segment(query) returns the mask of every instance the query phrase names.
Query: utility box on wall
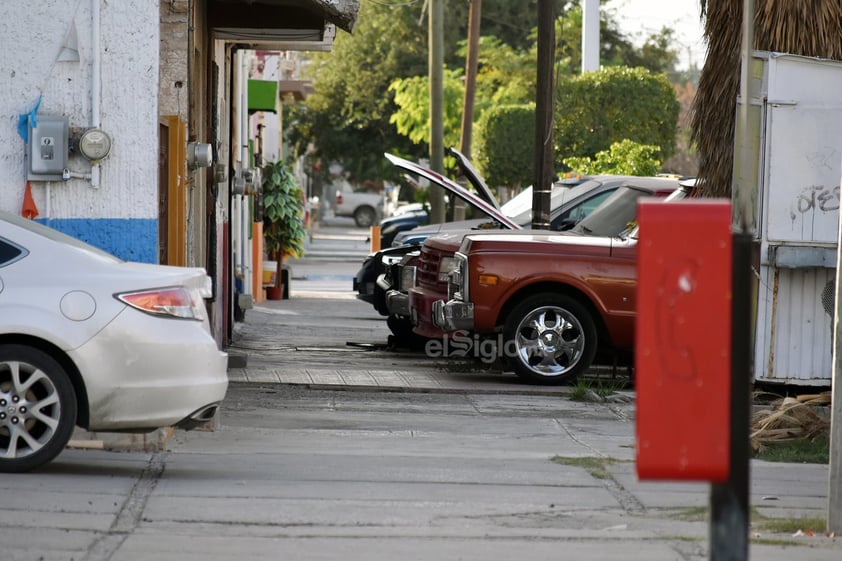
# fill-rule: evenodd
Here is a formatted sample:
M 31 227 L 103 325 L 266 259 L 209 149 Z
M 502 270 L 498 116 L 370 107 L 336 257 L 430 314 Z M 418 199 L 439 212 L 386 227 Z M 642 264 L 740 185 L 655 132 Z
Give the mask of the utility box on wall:
M 67 116 L 38 115 L 35 128 L 30 121 L 28 132 L 27 157 L 28 162 L 27 173 L 27 179 L 35 181 L 59 181 L 65 179 L 65 170 L 67 166 L 69 142 L 69 122 Z

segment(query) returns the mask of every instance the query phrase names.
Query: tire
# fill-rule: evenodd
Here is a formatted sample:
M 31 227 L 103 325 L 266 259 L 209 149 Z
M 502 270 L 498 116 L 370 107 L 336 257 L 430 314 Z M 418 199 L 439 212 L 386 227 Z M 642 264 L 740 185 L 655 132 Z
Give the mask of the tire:
M 73 386 L 67 374 L 57 361 L 44 352 L 34 348 L 20 345 L 0 345 L 0 472 L 24 472 L 49 462 L 63 450 L 69 441 L 76 423 L 77 403 Z
M 355 224 L 359 227 L 370 227 L 374 223 L 376 215 L 375 210 L 367 206 L 357 208 L 354 212 L 354 216 Z
M 389 315 L 387 319 L 387 325 L 393 334 L 389 339 L 389 346 L 391 347 L 408 349 L 413 350 L 422 350 L 427 343 L 428 339 L 413 332 L 411 321 L 405 317 L 393 315 Z
M 505 356 L 509 365 L 517 375 L 534 383 L 552 385 L 571 383 L 593 363 L 597 348 L 597 333 L 593 319 L 587 308 L 578 301 L 566 295 L 551 293 L 541 293 L 526 298 L 511 311 L 506 319 L 503 332 Z
M 386 291 L 375 283 L 372 298 L 373 296 L 372 304 L 376 311 L 382 316 L 389 316 L 389 312 L 386 300 Z

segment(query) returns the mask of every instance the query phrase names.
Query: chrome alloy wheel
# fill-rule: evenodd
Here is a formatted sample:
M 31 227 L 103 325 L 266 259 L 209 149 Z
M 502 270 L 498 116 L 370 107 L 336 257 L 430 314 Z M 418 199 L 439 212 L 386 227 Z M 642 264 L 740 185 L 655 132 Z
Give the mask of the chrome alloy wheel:
M 533 310 L 520 321 L 515 330 L 514 344 L 519 360 L 526 366 L 541 376 L 563 376 L 576 366 L 584 354 L 586 342 L 583 327 L 577 317 L 566 310 L 556 306 L 544 306 Z

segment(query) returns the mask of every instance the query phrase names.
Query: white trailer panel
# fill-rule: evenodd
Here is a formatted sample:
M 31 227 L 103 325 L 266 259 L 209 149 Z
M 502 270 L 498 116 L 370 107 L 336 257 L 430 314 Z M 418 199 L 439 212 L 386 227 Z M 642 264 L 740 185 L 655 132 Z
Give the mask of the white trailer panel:
M 759 103 L 762 135 L 757 148 L 760 157 L 758 209 L 759 278 L 755 338 L 755 378 L 760 381 L 800 385 L 830 385 L 832 377 L 832 338 L 831 327 L 839 224 L 840 178 L 842 159 L 842 98 L 836 93 L 842 90 L 842 62 L 767 52 L 761 56 L 763 63 L 762 91 L 754 94 L 754 103 Z

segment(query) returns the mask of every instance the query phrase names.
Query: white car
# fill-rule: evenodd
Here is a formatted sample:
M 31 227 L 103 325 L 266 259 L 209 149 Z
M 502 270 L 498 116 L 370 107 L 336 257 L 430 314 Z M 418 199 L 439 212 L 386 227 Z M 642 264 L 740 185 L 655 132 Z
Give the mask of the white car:
M 147 432 L 167 425 L 190 429 L 212 419 L 227 390 L 227 354 L 220 350 L 210 330 L 204 299 L 210 296 L 210 280 L 204 269 L 126 262 L 65 234 L 18 216 L 0 211 L 0 472 L 23 472 L 53 460 L 65 447 L 76 425 L 92 431 Z

